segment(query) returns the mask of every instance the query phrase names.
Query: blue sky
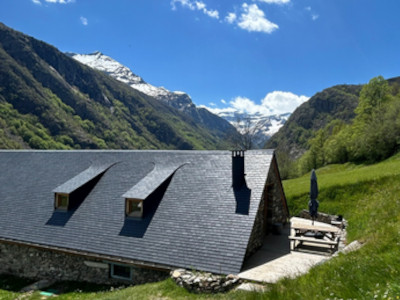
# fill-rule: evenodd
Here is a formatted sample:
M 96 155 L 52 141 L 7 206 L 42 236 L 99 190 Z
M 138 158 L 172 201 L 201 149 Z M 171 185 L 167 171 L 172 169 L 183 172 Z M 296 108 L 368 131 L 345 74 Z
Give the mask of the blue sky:
M 381 75 L 387 78 L 400 76 L 400 0 L 160 0 L 0 0 L 0 22 L 48 43 L 65 52 L 88 53 L 100 51 L 129 67 L 146 81 L 154 85 L 187 92 L 196 104 L 220 109 L 233 107 L 251 112 L 268 109 L 278 113 L 292 109 L 315 93 L 333 85 L 366 83 L 373 77 Z

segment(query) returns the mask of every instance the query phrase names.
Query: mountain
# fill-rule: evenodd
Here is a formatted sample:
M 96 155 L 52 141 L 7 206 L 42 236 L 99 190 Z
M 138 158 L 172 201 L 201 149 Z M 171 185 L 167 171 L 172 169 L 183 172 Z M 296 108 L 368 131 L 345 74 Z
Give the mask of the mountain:
M 332 121 L 339 120 L 349 124 L 355 116 L 355 109 L 358 105 L 358 101 L 361 90 L 364 85 L 359 85 L 339 85 L 328 88 L 316 94 L 297 108 L 278 132 L 266 143 L 265 147 L 277 149 L 280 152 L 288 154 L 290 158 L 295 159 L 300 157 L 309 147 L 309 139 L 313 137 L 315 132 L 322 129 Z M 400 91 L 400 77 L 396 77 L 387 80 L 391 88 L 391 93 L 396 96 Z
M 262 148 L 268 139 L 279 130 L 290 116 L 290 113 L 279 115 L 264 115 L 260 113 L 253 114 L 228 111 L 214 112 L 202 107 L 196 107 L 189 95 L 184 92 L 178 91 L 171 92 L 163 87 L 156 87 L 146 82 L 139 76 L 134 73 L 127 67 L 112 58 L 98 51 L 90 54 L 86 54 L 66 53 L 66 54 L 80 62 L 92 68 L 103 72 L 128 85 L 134 89 L 165 103 L 192 117 L 195 121 L 200 123 L 211 131 L 224 133 L 228 131 L 233 132 L 233 125 L 239 133 L 251 132 L 252 140 L 254 148 Z M 241 139 L 237 135 L 235 140 Z
M 299 158 L 308 148 L 308 140 L 312 137 L 314 132 L 324 127 L 330 122 L 335 119 L 341 120 L 348 123 L 356 116 L 354 111 L 358 104 L 358 100 L 362 85 L 338 85 L 326 89 L 316 94 L 307 101 L 298 107 L 292 114 L 282 128 L 268 140 L 265 146 L 267 148 L 275 148 L 279 151 L 287 153 L 292 158 Z
M 279 115 L 269 115 L 269 116 L 259 113 L 252 114 L 248 113 L 242 113 L 239 111 L 222 111 L 216 114 L 228 121 L 242 134 L 250 133 L 252 139 L 252 143 L 254 148 L 263 148 L 265 144 L 285 123 L 289 119 L 290 113 L 283 114 Z
M 232 132 L 215 129 L 211 130 L 187 114 L 151 96 L 134 89 L 103 73 L 83 65 L 50 45 L 11 29 L 0 22 L 0 148 L 15 148 L 66 149 L 77 148 L 142 149 L 216 149 L 233 147 L 230 140 Z M 208 118 L 210 123 L 219 121 L 219 117 L 212 115 L 199 113 L 204 119 Z M 225 128 L 233 128 L 228 124 Z
M 65 53 L 68 55 L 78 61 L 94 69 L 101 71 L 126 84 L 132 88 L 160 101 L 161 101 L 174 108 L 175 108 L 189 116 L 219 137 L 223 137 L 228 131 L 233 135 L 237 135 L 233 126 L 225 120 L 208 111 L 207 109 L 198 107 L 193 103 L 189 95 L 184 92 L 178 91 L 171 92 L 163 87 L 156 87 L 146 82 L 140 77 L 132 72 L 129 68 L 123 65 L 110 57 L 105 55 L 100 52 L 95 52 L 91 54 L 85 54 Z
M 134 89 L 139 91 L 158 100 L 162 101 L 175 108 L 182 111 L 188 110 L 191 107 L 195 107 L 187 93 L 176 91 L 177 92 L 172 92 L 162 87 L 156 87 L 146 82 L 140 77 L 132 72 L 129 68 L 123 65 L 110 57 L 103 54 L 99 51 L 89 54 L 79 54 L 67 52 L 67 55 L 84 64 L 90 67 L 101 71 L 130 86 Z

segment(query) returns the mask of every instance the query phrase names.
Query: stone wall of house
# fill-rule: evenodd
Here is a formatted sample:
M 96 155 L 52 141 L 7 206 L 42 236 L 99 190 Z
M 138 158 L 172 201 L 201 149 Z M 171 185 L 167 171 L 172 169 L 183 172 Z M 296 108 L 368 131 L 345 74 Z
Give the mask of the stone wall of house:
M 282 194 L 279 177 L 277 175 L 274 162 L 272 160 L 267 179 L 266 189 L 264 190 L 259 208 L 246 252 L 246 258 L 250 256 L 258 250 L 263 244 L 264 237 L 266 233 L 266 230 L 274 232 L 280 229 L 273 227 L 279 224 L 286 224 L 289 216 L 287 214 L 286 209 L 282 201 Z M 267 216 L 267 219 L 264 218 L 265 205 L 269 205 L 271 216 Z M 269 224 L 265 224 L 266 221 Z
M 263 197 L 260 204 L 259 209 L 257 213 L 255 221 L 251 235 L 249 241 L 247 248 L 245 257 L 247 258 L 253 254 L 263 245 L 263 241 L 265 234 L 264 227 L 265 229 L 264 222 L 265 222 L 264 217 L 264 213 L 265 197 L 263 193 Z
M 18 276 L 39 279 L 49 279 L 59 281 L 83 281 L 102 284 L 138 284 L 157 281 L 168 277 L 168 273 L 156 270 L 142 268 L 132 266 L 132 281 L 110 278 L 110 263 L 99 260 L 49 250 L 14 244 L 6 243 L 0 243 L 0 274 L 10 274 Z
M 282 196 L 281 184 L 280 180 L 277 175 L 278 170 L 276 170 L 276 165 L 274 160 L 273 160 L 269 171 L 267 183 L 268 189 L 268 195 L 269 205 L 271 205 L 272 215 L 271 224 L 275 224 L 279 223 L 284 224 L 288 222 L 288 217 L 286 209 L 284 204 L 282 200 L 283 194 Z

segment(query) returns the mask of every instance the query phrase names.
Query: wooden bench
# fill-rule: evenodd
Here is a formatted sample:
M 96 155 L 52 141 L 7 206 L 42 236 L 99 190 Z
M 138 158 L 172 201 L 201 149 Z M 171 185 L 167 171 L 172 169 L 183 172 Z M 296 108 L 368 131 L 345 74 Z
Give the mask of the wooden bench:
M 338 236 L 333 240 L 320 239 L 316 238 L 300 236 L 289 236 L 289 240 L 294 243 L 293 244 L 293 248 L 292 246 L 291 249 L 296 250 L 296 241 L 298 241 L 300 246 L 304 242 L 316 244 L 321 244 L 330 246 L 329 250 L 332 252 L 338 249 L 339 244 L 340 240 L 340 237 Z
M 339 229 L 343 229 L 344 227 L 343 221 L 338 221 L 332 220 L 331 223 L 331 225 L 338 227 Z
M 338 234 L 340 231 L 340 229 L 336 227 L 332 226 L 320 226 L 316 225 L 300 224 L 292 224 L 291 227 L 292 229 L 302 231 L 300 230 L 311 231 L 319 231 L 325 233 L 331 233 L 334 235 Z

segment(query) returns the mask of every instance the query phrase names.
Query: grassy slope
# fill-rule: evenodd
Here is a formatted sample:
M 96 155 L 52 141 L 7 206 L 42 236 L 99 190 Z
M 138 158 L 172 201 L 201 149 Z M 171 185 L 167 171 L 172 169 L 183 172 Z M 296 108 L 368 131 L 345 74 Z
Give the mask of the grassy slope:
M 176 149 L 184 150 L 195 149 L 228 149 L 234 146 L 230 135 L 236 136 L 236 131 L 229 123 L 216 116 L 204 113 L 202 117 L 207 117 L 212 123 L 208 128 L 200 122 L 154 98 L 141 93 L 101 72 L 83 65 L 62 53 L 52 46 L 13 30 L 0 23 L 0 148 L 69 149 Z M 210 131 L 211 126 L 216 127 Z
M 296 280 L 286 280 L 274 287 L 272 293 L 280 293 L 278 299 L 325 299 L 344 298 L 373 299 L 376 294 L 378 299 L 383 299 L 386 292 L 388 298 L 399 299 L 400 295 L 400 257 L 399 253 L 400 235 L 400 155 L 378 164 L 369 166 L 345 164 L 328 166 L 317 171 L 320 193 L 319 198 L 321 211 L 342 214 L 349 221 L 348 236 L 348 243 L 354 240 L 365 241 L 365 245 L 360 251 L 346 255 L 341 255 L 328 263 L 313 269 L 309 274 Z M 285 182 L 284 186 L 293 213 L 305 208 L 308 200 L 309 174 L 303 177 Z M 275 298 L 270 293 L 271 299 Z
M 74 292 L 77 288 L 72 288 L 57 299 L 246 299 L 375 299 L 400 299 L 400 155 L 379 164 L 368 166 L 350 164 L 329 166 L 317 171 L 320 190 L 320 210 L 330 213 L 340 213 L 349 221 L 348 236 L 348 243 L 355 239 L 365 242 L 365 246 L 359 251 L 346 255 L 340 255 L 326 263 L 312 269 L 309 274 L 294 280 L 285 279 L 277 284 L 270 286 L 270 291 L 264 294 L 231 292 L 227 294 L 213 295 L 199 295 L 191 294 L 175 285 L 171 280 L 122 289 L 117 291 L 98 292 L 90 288 L 81 288 L 83 292 Z M 306 207 L 309 184 L 309 174 L 300 178 L 284 182 L 285 189 L 291 208 L 292 214 Z M 19 294 L 10 291 L 17 289 L 9 288 L 10 292 L 5 290 L 8 284 L 0 278 L 0 299 L 12 299 Z M 39 293 L 35 293 L 28 299 L 40 299 Z

